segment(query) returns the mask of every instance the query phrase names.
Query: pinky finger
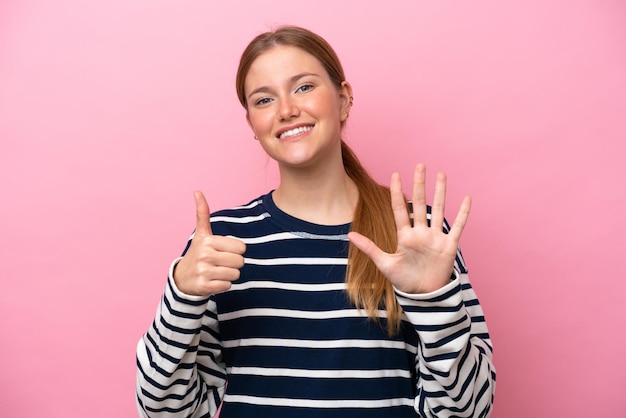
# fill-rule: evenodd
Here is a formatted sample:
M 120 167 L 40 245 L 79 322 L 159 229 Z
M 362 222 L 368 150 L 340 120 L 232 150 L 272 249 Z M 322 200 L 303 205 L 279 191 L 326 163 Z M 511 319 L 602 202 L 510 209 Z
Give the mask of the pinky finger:
M 471 197 L 466 196 L 462 202 L 459 210 L 449 233 L 455 240 L 459 240 L 464 228 L 467 223 L 471 207 Z

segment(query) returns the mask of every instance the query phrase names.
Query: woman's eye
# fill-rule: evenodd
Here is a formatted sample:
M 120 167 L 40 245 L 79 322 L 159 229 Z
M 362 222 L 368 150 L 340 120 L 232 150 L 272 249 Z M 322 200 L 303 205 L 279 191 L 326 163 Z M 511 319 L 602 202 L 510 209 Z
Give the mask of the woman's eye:
M 257 105 L 264 105 L 270 102 L 270 98 L 261 98 L 254 103 Z
M 310 84 L 306 84 L 301 86 L 295 91 L 298 92 L 306 92 L 312 89 L 313 87 L 314 86 Z

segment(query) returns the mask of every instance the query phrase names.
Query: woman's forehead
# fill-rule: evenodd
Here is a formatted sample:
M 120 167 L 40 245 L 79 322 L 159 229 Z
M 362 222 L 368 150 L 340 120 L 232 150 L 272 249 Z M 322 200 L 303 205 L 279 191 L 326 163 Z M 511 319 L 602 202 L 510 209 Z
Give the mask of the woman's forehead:
M 300 48 L 289 46 L 276 46 L 258 56 L 252 63 L 246 76 L 245 83 L 247 91 L 252 84 L 262 84 L 266 83 L 275 84 L 289 82 L 295 77 L 305 74 L 316 75 L 322 77 L 327 76 L 325 68 L 317 58 L 308 52 Z

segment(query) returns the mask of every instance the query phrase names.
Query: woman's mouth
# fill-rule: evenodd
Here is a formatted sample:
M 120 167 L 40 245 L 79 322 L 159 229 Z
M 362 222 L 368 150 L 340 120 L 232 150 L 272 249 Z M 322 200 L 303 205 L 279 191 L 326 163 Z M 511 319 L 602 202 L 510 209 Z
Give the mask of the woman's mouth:
M 281 133 L 278 137 L 280 138 L 278 139 L 283 139 L 295 136 L 309 131 L 313 129 L 314 125 L 309 125 L 307 126 L 303 126 L 292 129 L 286 131 Z

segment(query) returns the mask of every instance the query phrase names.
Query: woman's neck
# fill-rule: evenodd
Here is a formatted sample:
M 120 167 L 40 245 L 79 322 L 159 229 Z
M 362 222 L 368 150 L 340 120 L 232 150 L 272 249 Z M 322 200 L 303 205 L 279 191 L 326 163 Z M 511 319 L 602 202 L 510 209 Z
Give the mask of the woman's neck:
M 350 178 L 345 171 L 342 163 L 334 166 L 316 170 L 305 170 L 281 169 L 281 182 L 279 186 L 273 193 L 273 199 L 277 207 L 292 216 L 306 221 L 323 225 L 338 225 L 348 223 L 352 221 L 358 200 L 359 194 L 356 184 Z

